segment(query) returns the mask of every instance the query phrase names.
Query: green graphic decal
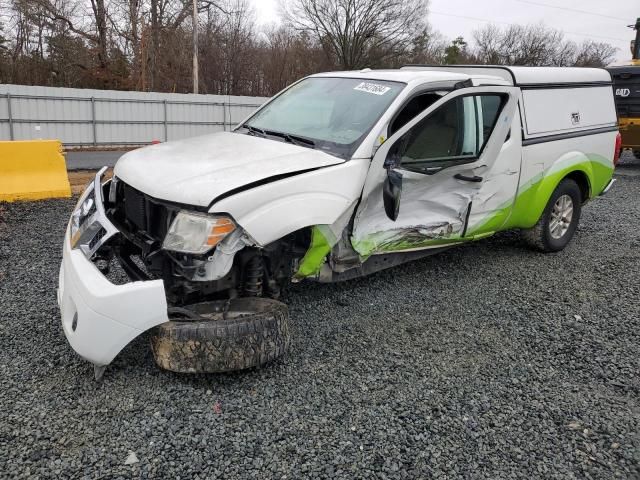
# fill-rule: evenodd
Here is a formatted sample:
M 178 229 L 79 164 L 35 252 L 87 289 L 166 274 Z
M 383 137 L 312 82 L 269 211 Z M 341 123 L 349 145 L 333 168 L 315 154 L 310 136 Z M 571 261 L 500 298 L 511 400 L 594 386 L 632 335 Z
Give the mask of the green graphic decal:
M 312 237 L 310 246 L 302 260 L 295 276 L 298 278 L 303 278 L 314 275 L 318 273 L 327 256 L 331 250 L 331 246 L 321 231 L 316 225 L 312 229 Z
M 589 160 L 576 163 L 571 163 L 558 169 L 553 165 L 536 182 L 536 178 L 521 187 L 513 206 L 511 215 L 501 230 L 512 228 L 528 228 L 533 226 L 539 219 L 553 192 L 562 179 L 571 174 L 576 175 L 582 174 L 586 177 L 589 188 L 588 198 L 593 198 L 600 194 L 611 178 L 613 173 L 613 163 L 600 155 L 588 155 Z
M 458 243 L 463 241 L 459 234 L 455 234 L 436 236 L 427 236 L 418 229 L 400 229 L 390 232 L 383 232 L 371 235 L 360 241 L 352 241 L 353 248 L 365 259 L 375 252 L 390 252 L 441 246 Z
M 593 198 L 601 193 L 613 175 L 613 166 L 612 161 L 599 155 L 591 154 L 586 161 L 583 156 L 577 156 L 556 163 L 544 172 L 539 173 L 521 186 L 516 197 L 508 200 L 474 225 L 468 227 L 463 239 L 458 232 L 451 232 L 451 224 L 448 231 L 444 230 L 436 234 L 427 233 L 423 228 L 418 227 L 374 233 L 358 241 L 352 241 L 353 248 L 365 258 L 376 252 L 387 252 L 440 246 L 475 240 L 489 236 L 498 231 L 514 228 L 530 228 L 538 221 L 553 192 L 562 179 L 569 175 L 584 175 L 589 185 L 589 198 Z

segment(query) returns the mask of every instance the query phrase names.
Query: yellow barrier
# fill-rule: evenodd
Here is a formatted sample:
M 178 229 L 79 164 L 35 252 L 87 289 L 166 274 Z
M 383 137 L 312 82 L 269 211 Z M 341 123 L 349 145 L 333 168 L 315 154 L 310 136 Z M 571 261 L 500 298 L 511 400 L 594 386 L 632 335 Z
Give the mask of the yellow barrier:
M 0 201 L 33 200 L 52 198 L 70 197 L 71 193 L 61 142 L 53 140 L 36 140 L 32 141 L 0 141 Z

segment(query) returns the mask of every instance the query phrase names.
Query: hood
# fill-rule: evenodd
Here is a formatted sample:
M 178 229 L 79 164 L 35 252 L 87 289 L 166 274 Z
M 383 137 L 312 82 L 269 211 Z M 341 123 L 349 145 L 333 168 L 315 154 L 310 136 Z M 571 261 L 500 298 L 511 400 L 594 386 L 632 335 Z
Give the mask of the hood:
M 189 205 L 207 206 L 217 197 L 231 190 L 272 177 L 341 163 L 345 161 L 321 151 L 282 142 L 249 135 L 227 132 L 221 132 L 203 136 L 149 146 L 126 153 L 118 160 L 113 173 L 124 182 L 144 193 L 156 198 Z

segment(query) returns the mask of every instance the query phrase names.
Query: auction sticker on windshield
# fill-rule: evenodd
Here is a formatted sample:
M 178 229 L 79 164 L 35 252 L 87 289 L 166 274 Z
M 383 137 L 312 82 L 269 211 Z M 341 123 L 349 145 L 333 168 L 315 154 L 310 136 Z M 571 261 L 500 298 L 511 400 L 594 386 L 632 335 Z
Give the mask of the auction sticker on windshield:
M 386 86 L 378 84 L 367 82 L 363 82 L 353 88 L 356 90 L 374 94 L 377 95 L 383 95 L 391 89 L 391 87 Z

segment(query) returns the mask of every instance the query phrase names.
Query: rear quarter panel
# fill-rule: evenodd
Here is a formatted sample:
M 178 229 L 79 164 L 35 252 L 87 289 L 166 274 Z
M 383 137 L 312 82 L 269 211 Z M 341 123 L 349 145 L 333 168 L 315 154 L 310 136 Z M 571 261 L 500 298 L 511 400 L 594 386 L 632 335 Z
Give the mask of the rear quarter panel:
M 574 172 L 580 172 L 585 175 L 589 185 L 588 199 L 599 196 L 611 178 L 614 170 L 613 160 L 616 131 L 607 132 L 523 146 L 522 157 L 522 168 L 517 195 L 512 213 L 505 228 L 530 228 L 538 221 L 554 190 L 563 179 Z

